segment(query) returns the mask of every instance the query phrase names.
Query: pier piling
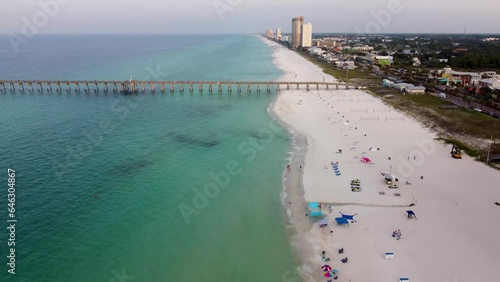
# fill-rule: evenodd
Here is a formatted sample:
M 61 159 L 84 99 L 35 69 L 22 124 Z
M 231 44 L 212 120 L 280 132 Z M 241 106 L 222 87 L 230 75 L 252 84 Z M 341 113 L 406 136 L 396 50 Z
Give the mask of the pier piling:
M 354 85 L 337 82 L 274 82 L 256 81 L 252 82 L 208 81 L 134 81 L 130 80 L 126 81 L 100 81 L 94 80 L 82 81 L 74 80 L 70 81 L 58 80 L 0 80 L 0 91 L 4 92 L 9 91 L 13 92 L 18 91 L 34 93 L 36 88 L 37 92 L 42 93 L 46 90 L 50 93 L 54 91 L 58 93 L 62 93 L 62 88 L 61 84 L 66 84 L 66 92 L 81 92 L 80 84 L 84 84 L 83 89 L 85 93 L 90 93 L 90 84 L 92 84 L 93 92 L 98 93 L 102 90 L 106 93 L 111 90 L 115 93 L 119 92 L 128 91 L 135 93 L 139 91 L 145 92 L 149 89 L 152 93 L 156 93 L 156 87 L 160 85 L 162 94 L 165 90 L 165 84 L 170 85 L 170 92 L 175 93 L 177 84 L 181 93 L 185 91 L 185 86 L 188 86 L 191 93 L 194 91 L 194 85 L 198 83 L 201 94 L 204 89 L 204 85 L 208 83 L 208 90 L 211 94 L 215 91 L 222 93 L 232 93 L 234 84 L 238 93 L 242 93 L 243 88 L 246 83 L 247 89 L 247 93 L 251 93 L 254 85 L 257 93 L 265 90 L 260 87 L 266 87 L 266 92 L 271 93 L 273 86 L 275 91 L 280 93 L 283 89 L 290 90 L 294 88 L 299 90 L 302 85 L 309 91 L 314 87 L 317 91 L 321 88 L 329 90 L 334 88 L 338 90 L 341 88 L 350 89 L 358 88 Z M 99 89 L 101 83 L 104 89 Z M 213 89 L 215 84 L 218 89 Z M 52 88 L 54 83 L 55 89 Z

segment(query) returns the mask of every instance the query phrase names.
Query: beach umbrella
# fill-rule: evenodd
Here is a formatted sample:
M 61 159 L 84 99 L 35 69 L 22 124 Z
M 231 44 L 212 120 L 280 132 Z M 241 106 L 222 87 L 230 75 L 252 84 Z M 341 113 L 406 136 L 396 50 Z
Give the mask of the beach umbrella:
M 336 275 L 339 271 L 335 269 L 333 269 L 333 270 L 325 272 L 324 273 L 323 275 L 326 277 L 332 277 L 336 276 Z
M 322 270 L 326 272 L 330 272 L 332 270 L 331 266 L 327 265 L 323 265 L 322 268 Z
M 334 277 L 332 276 L 336 275 L 331 272 L 325 272 L 324 275 L 326 277 Z

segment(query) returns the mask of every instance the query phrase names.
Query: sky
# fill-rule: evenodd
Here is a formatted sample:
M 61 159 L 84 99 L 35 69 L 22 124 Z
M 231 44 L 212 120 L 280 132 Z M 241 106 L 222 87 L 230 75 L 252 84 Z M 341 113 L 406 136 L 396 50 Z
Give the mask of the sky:
M 337 33 L 432 33 L 463 33 L 466 25 L 468 33 L 500 33 L 500 0 L 478 0 L 472 1 L 446 0 L 280 0 L 89 0 L 0 0 L 0 33 L 28 34 L 32 32 L 39 33 L 93 33 L 234 33 L 264 33 L 266 29 L 281 27 L 284 34 L 291 31 L 291 19 L 296 16 L 304 16 L 306 22 L 312 23 L 314 33 L 332 32 Z

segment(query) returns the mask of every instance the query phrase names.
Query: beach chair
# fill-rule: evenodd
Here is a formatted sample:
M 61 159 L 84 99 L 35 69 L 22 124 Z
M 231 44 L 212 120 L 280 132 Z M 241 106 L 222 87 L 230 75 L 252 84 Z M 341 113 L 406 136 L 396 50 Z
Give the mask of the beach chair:
M 386 252 L 385 254 L 384 252 L 385 259 L 393 259 L 394 257 L 394 253 L 390 252 Z
M 409 278 L 399 278 L 399 281 L 402 282 L 409 282 L 410 281 Z

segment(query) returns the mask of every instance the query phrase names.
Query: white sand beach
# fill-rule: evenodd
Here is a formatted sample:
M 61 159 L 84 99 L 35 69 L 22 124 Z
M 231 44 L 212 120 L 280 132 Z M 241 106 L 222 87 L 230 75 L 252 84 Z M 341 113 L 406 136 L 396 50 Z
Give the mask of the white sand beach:
M 297 134 L 295 142 L 308 141 L 305 155 L 298 150 L 290 171 L 285 173 L 287 183 L 285 204 L 291 217 L 292 243 L 296 248 L 302 273 L 306 281 L 327 281 L 320 267 L 325 264 L 321 259 L 322 250 L 332 260 L 326 263 L 339 271 L 338 281 L 364 282 L 369 281 L 397 281 L 404 276 L 414 282 L 500 281 L 500 275 L 496 271 L 500 261 L 500 206 L 493 204 L 500 201 L 500 173 L 466 156 L 460 160 L 450 158 L 451 147 L 435 140 L 435 134 L 410 117 L 387 106 L 378 98 L 359 90 L 319 90 L 310 89 L 281 91 L 273 106 L 274 114 Z M 332 82 L 336 79 L 325 74 L 317 67 L 295 53 L 265 39 L 266 44 L 275 46 L 275 64 L 286 72 L 281 81 L 323 81 Z M 306 215 L 306 202 L 318 202 L 332 205 L 332 209 L 323 208 L 330 225 L 321 230 L 315 220 Z M 356 214 L 356 223 L 338 226 L 334 220 L 340 213 Z M 381 174 L 390 172 L 398 179 L 398 189 L 389 189 Z M 361 180 L 361 192 L 352 192 L 350 184 L 353 179 Z M 418 219 L 407 219 L 406 210 L 414 211 Z M 401 240 L 391 237 L 393 231 L 401 229 Z M 334 173 L 331 162 L 338 163 L 340 177 Z M 394 252 L 394 259 L 385 259 L 384 252 Z M 363 157 L 369 158 L 372 164 L 361 162 Z M 339 262 L 348 256 L 348 264 Z M 340 248 L 344 249 L 344 254 L 337 254 Z

